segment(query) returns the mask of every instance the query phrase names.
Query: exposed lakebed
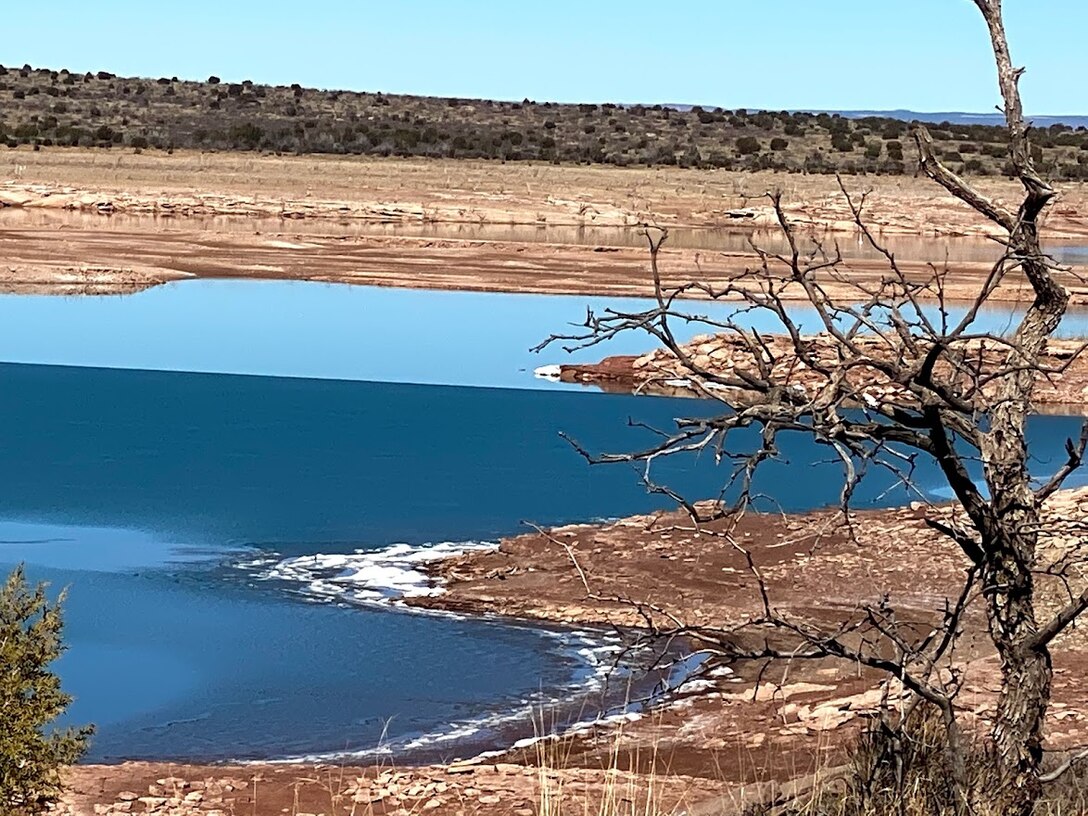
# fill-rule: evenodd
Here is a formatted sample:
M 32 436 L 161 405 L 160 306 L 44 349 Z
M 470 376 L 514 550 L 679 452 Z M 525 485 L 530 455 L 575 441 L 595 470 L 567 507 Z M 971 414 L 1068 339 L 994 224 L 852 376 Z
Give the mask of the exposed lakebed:
M 380 290 L 315 284 L 214 281 L 178 284 L 119 299 L 0 297 L 0 564 L 27 562 L 32 577 L 69 587 L 69 651 L 58 668 L 77 701 L 70 716 L 100 725 L 90 759 L 287 757 L 363 752 L 385 745 L 407 759 L 462 756 L 526 735 L 527 706 L 562 699 L 561 718 L 592 717 L 603 704 L 595 668 L 608 662 L 615 644 L 601 632 L 571 633 L 496 621 L 408 613 L 380 604 L 387 591 L 418 589 L 418 548 L 443 542 L 473 546 L 524 530 L 522 521 L 551 524 L 630 514 L 663 506 L 627 467 L 589 468 L 558 435 L 563 430 L 594 449 L 626 449 L 646 439 L 627 419 L 663 427 L 675 416 L 712 411 L 715 406 L 690 401 L 565 392 L 531 376 L 533 366 L 565 357 L 530 355 L 527 347 L 582 316 L 588 299 Z M 790 484 L 775 496 L 787 511 L 820 506 L 836 499 L 826 453 L 799 440 L 764 474 L 768 484 Z M 721 478 L 709 460 L 668 465 L 656 475 L 695 495 L 714 495 Z M 1041 442 L 1040 473 L 1061 461 L 1063 438 L 1077 433 L 1078 419 L 1035 418 L 1030 432 Z M 861 504 L 894 504 L 908 497 L 877 476 L 856 499 Z M 646 339 L 631 337 L 629 347 L 589 350 L 581 359 L 643 349 Z M 940 479 L 922 466 L 921 483 L 937 491 Z M 1065 330 L 1084 331 L 1077 318 Z

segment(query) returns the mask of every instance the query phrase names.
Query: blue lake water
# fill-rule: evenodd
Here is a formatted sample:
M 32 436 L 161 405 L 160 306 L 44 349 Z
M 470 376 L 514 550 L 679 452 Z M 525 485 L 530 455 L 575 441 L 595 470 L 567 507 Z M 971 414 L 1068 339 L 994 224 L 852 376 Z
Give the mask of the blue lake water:
M 546 364 L 596 360 L 605 355 L 640 353 L 649 348 L 650 337 L 632 333 L 594 348 L 567 355 L 558 345 L 536 355 L 528 350 L 553 333 L 574 332 L 590 307 L 598 312 L 609 306 L 627 311 L 648 307 L 648 301 L 637 299 L 427 291 L 290 281 L 199 280 L 172 283 L 132 295 L 93 298 L 0 295 L 0 361 L 66 365 L 516 388 L 572 388 L 532 377 L 533 368 Z M 1003 331 L 1011 324 L 1007 309 L 985 310 L 976 324 L 979 331 Z M 736 310 L 736 305 L 692 303 L 682 306 L 685 313 L 723 318 Z M 1059 332 L 1071 337 L 1088 334 L 1088 313 L 1082 310 L 1068 314 Z M 773 332 L 777 325 L 767 314 L 750 314 L 739 322 Z M 682 339 L 707 330 L 703 324 L 677 322 L 676 335 Z M 804 329 L 821 330 L 812 313 L 798 308 Z
M 0 567 L 26 561 L 32 577 L 69 587 L 69 652 L 58 665 L 66 686 L 77 698 L 70 717 L 99 724 L 91 759 L 279 757 L 371 750 L 384 738 L 405 757 L 466 755 L 517 732 L 495 712 L 525 711 L 528 700 L 556 698 L 600 705 L 588 679 L 587 649 L 608 645 L 597 632 L 575 637 L 493 621 L 417 615 L 315 594 L 306 580 L 263 580 L 261 570 L 242 566 L 319 554 L 326 556 L 407 544 L 489 541 L 524 529 L 523 521 L 550 524 L 629 514 L 663 506 L 626 466 L 589 468 L 558 435 L 563 430 L 593 449 L 627 449 L 647 441 L 646 432 L 626 427 L 629 418 L 662 427 L 677 416 L 711 412 L 716 406 L 694 401 L 620 396 L 552 389 L 527 371 L 539 363 L 526 349 L 565 320 L 577 320 L 587 300 L 361 289 L 316 284 L 184 283 L 120 299 L 0 298 L 0 360 L 0 412 Z M 761 483 L 787 511 L 820 506 L 836 500 L 836 469 L 824 451 L 799 438 L 784 445 L 782 461 L 768 464 Z M 693 495 L 715 495 L 723 477 L 707 459 L 663 464 L 656 477 Z M 1079 419 L 1039 416 L 1031 424 L 1041 474 L 1061 462 L 1063 437 L 1077 434 Z M 878 472 L 857 495 L 858 506 L 901 502 L 909 497 Z M 938 496 L 942 481 L 922 462 L 919 482 Z M 361 381 L 410 378 L 429 384 Z M 231 374 L 180 373 L 218 367 Z M 645 348 L 634 338 L 625 352 Z

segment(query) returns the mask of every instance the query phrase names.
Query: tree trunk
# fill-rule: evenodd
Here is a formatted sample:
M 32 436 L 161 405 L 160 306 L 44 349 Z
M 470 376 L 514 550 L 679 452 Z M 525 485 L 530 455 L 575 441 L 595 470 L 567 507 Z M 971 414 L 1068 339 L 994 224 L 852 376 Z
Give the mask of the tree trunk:
M 1030 644 L 1038 630 L 1033 601 L 1034 595 L 1032 567 L 1034 562 L 1038 513 L 1031 493 L 1025 482 L 1016 492 L 1023 501 L 995 503 L 995 509 L 1004 508 L 1006 512 L 998 512 L 996 520 L 1000 529 L 983 565 L 983 583 L 991 636 L 1000 657 L 1002 681 L 992 733 L 997 778 L 994 785 L 978 784 L 976 793 L 981 812 L 1017 816 L 1030 816 L 1041 791 L 1040 774 L 1044 720 L 1050 698 L 1052 669 L 1049 651 L 1045 646 L 1035 647 Z

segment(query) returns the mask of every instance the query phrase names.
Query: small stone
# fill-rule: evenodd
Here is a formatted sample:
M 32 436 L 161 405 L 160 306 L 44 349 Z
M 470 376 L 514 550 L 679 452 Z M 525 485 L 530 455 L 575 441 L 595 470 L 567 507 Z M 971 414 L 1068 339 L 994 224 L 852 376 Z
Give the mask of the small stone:
M 499 804 L 501 800 L 500 796 L 492 794 L 486 794 L 478 797 L 477 801 L 483 805 L 492 805 Z
M 422 810 L 426 811 L 428 810 L 432 810 L 441 806 L 442 804 L 441 800 L 435 798 L 431 798 L 425 802 L 422 806 Z
M 135 801 L 139 798 L 139 794 L 131 791 L 122 791 L 117 795 L 117 799 L 123 802 L 130 802 Z

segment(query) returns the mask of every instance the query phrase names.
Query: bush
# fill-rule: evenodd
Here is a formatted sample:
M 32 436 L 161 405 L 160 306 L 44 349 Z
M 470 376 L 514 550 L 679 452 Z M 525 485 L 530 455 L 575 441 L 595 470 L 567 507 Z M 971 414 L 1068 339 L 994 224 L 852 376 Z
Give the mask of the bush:
M 736 141 L 736 147 L 740 155 L 753 155 L 757 153 L 761 150 L 761 144 L 757 138 L 748 136 L 738 137 Z
M 834 132 L 831 139 L 831 144 L 834 149 L 840 152 L 851 152 L 854 148 L 854 143 L 848 134 L 841 132 Z
M 786 139 L 779 137 L 773 137 L 770 142 L 770 149 L 773 151 L 782 151 L 787 149 L 789 143 Z
M 867 143 L 865 151 L 865 156 L 870 159 L 877 159 L 880 157 L 882 150 L 882 142 L 874 140 Z
M 61 638 L 63 626 L 61 612 L 63 593 L 53 605 L 48 602 L 43 584 L 30 590 L 21 567 L 13 572 L 0 592 L 0 666 L 5 667 L 0 679 L 0 709 L 4 714 L 4 727 L 0 731 L 0 814 L 26 814 L 39 812 L 59 795 L 61 789 L 59 772 L 62 767 L 74 763 L 84 752 L 93 730 L 90 726 L 45 734 L 46 729 L 66 710 L 72 699 L 61 690 L 59 679 L 48 667 L 64 650 Z

